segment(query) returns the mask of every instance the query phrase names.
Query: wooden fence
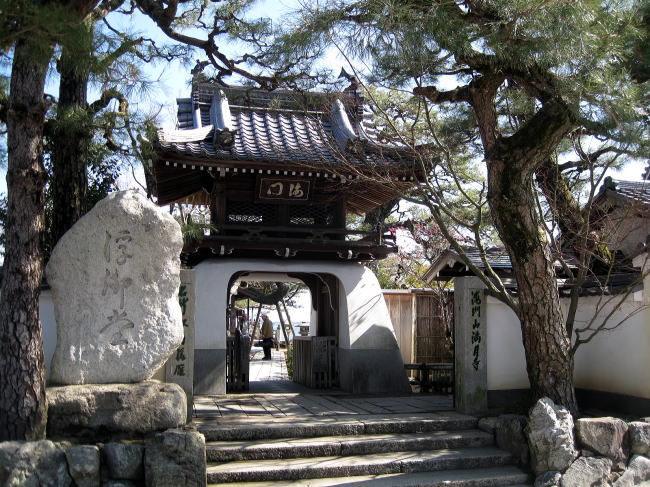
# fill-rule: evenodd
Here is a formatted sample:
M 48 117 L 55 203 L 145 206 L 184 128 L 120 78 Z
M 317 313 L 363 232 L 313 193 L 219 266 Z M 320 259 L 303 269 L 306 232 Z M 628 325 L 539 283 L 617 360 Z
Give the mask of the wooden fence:
M 448 363 L 453 362 L 453 292 L 416 289 L 410 290 L 383 290 L 384 295 L 404 363 Z
M 293 359 L 294 363 L 293 376 L 293 381 L 310 388 L 319 389 L 326 389 L 338 386 L 338 359 L 337 342 L 336 337 L 300 337 L 296 336 L 293 341 Z

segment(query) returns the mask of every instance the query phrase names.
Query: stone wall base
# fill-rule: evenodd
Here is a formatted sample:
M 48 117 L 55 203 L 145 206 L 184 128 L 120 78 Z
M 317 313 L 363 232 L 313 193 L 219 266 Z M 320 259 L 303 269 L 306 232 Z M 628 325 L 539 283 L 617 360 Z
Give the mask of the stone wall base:
M 593 409 L 617 413 L 622 415 L 639 416 L 650 416 L 650 399 L 621 394 L 577 388 L 576 394 L 580 410 Z
M 194 351 L 194 394 L 226 394 L 226 349 L 204 349 L 196 348 Z

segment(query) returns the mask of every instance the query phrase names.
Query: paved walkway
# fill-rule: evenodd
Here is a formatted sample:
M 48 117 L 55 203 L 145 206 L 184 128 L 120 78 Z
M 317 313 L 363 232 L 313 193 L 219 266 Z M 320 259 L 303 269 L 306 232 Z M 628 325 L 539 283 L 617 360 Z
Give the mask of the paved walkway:
M 250 420 L 263 421 L 264 418 L 319 418 L 324 419 L 331 416 L 358 416 L 415 413 L 426 413 L 453 409 L 453 399 L 451 395 L 410 394 L 386 396 L 382 395 L 354 395 L 335 390 L 319 390 L 309 389 L 290 380 L 287 374 L 284 349 L 276 350 L 272 348 L 272 360 L 268 361 L 262 360 L 263 352 L 261 348 L 252 347 L 250 365 L 250 389 L 248 393 L 213 396 L 205 395 L 194 395 L 194 415 L 197 422 L 209 421 Z
M 249 375 L 249 393 L 281 393 L 308 392 L 308 389 L 290 380 L 287 371 L 285 357 L 285 349 L 276 350 L 272 348 L 272 360 L 268 361 L 262 360 L 263 354 L 262 348 L 252 347 L 251 352 Z
M 334 416 L 357 416 L 417 413 L 427 413 L 453 409 L 451 396 L 425 395 L 384 396 L 354 395 L 330 391 L 324 392 L 310 391 L 301 393 L 261 394 L 233 394 L 222 396 L 195 396 L 195 419 L 200 420 L 218 420 L 280 418 L 322 418 Z

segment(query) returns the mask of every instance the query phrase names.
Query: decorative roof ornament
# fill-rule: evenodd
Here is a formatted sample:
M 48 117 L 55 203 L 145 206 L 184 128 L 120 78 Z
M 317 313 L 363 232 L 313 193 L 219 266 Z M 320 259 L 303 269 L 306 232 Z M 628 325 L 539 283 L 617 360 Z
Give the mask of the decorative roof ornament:
M 193 124 L 194 128 L 202 128 L 202 121 L 199 101 L 197 96 L 192 96 L 192 116 Z
M 342 67 L 338 79 L 344 78 L 350 81 L 350 85 L 346 89 L 346 91 L 356 91 L 360 85 L 359 79 L 353 74 L 347 72 L 344 67 Z
M 226 94 L 221 90 L 212 97 L 212 102 L 210 108 L 210 119 L 211 123 L 214 127 L 213 138 L 213 144 L 219 147 L 228 148 L 234 143 L 234 132 L 229 104 Z
M 332 130 L 335 139 L 340 148 L 344 149 L 349 141 L 357 139 L 357 136 L 351 123 L 344 106 L 340 99 L 336 99 L 332 104 L 331 110 Z

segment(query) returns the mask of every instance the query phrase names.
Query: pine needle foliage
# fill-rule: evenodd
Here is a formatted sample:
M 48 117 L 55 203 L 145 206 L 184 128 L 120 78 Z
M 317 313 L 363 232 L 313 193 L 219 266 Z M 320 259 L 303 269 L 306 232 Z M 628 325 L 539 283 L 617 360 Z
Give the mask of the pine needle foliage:
M 623 0 L 570 2 L 539 0 L 332 0 L 303 6 L 271 49 L 278 59 L 290 60 L 296 51 L 303 56 L 318 56 L 334 46 L 368 83 L 407 93 L 407 102 L 426 123 L 405 125 L 399 118 L 388 117 L 389 125 L 401 140 L 438 156 L 419 195 L 405 195 L 426 205 L 452 246 L 462 254 L 462 247 L 451 231 L 445 231 L 446 218 L 472 232 L 481 253 L 485 218 L 492 220 L 511 258 L 518 287 L 517 297 L 511 294 L 487 265 L 485 273 L 465 259 L 467 266 L 516 313 L 521 322 L 530 381 L 534 396 L 546 395 L 577 412 L 572 383 L 573 357 L 576 348 L 571 346 L 574 312 L 569 312 L 565 322 L 560 309 L 552 256 L 570 250 L 582 266 L 576 277 L 577 287 L 597 259 L 608 260 L 591 231 L 588 209 L 606 169 L 649 155 L 647 57 L 642 48 L 648 44 L 648 2 Z M 452 188 L 465 199 L 475 216 L 469 218 L 447 201 Z M 485 183 L 465 172 L 477 160 L 484 167 Z M 587 212 L 582 210 L 571 189 L 582 189 L 587 196 Z M 563 230 L 563 243 L 558 243 L 548 221 Z M 537 344 L 553 341 L 555 348 L 542 350 Z

